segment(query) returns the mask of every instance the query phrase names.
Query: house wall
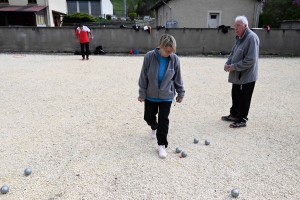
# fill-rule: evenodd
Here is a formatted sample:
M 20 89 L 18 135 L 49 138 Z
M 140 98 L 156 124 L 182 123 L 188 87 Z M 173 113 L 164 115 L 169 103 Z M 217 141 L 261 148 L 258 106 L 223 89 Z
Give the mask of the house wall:
M 103 18 L 105 13 L 106 16 L 108 14 L 113 15 L 113 6 L 110 0 L 102 0 L 101 3 L 102 3 L 101 6 L 101 12 Z
M 48 6 L 47 11 L 49 17 L 48 18 L 48 24 L 53 27 L 54 25 L 55 27 L 52 13 L 52 10 L 67 14 L 67 7 L 66 0 L 40 0 L 41 1 L 43 1 Z M 37 1 L 38 4 L 39 0 Z
M 17 5 L 24 6 L 28 4 L 28 0 L 9 0 L 9 4 L 12 5 Z
M 47 9 L 46 15 L 47 15 L 45 20 L 46 20 L 47 27 L 48 26 L 54 26 L 52 11 L 53 10 L 64 13 L 68 12 L 67 11 L 67 9 L 66 0 L 37 0 L 37 6 L 49 6 L 45 9 Z M 9 4 L 12 5 L 18 5 L 22 6 L 31 5 L 35 5 L 33 4 L 28 4 L 28 0 L 9 0 Z
M 150 50 L 155 48 L 161 35 L 167 32 L 175 37 L 177 42 L 177 54 L 190 55 L 209 53 L 218 54 L 222 51 L 229 53 L 235 41 L 235 34 L 233 29 L 229 29 L 228 33 L 224 34 L 221 29 L 203 28 L 204 29 L 196 28 L 158 29 L 153 29 L 150 34 L 146 31 L 135 31 L 131 28 L 96 28 L 90 27 L 95 39 L 90 42 L 90 48 L 93 52 L 97 46 L 102 45 L 104 50 L 109 53 L 128 53 L 130 49 L 138 49 L 140 53 L 145 53 Z M 81 49 L 75 36 L 73 27 L 0 27 L 0 50 L 7 51 L 60 52 L 73 52 Z M 300 55 L 300 31 L 296 30 L 271 29 L 268 33 L 265 29 L 256 29 L 254 30 L 260 39 L 260 53 L 265 54 L 295 54 Z
M 37 0 L 37 6 L 44 6 L 48 5 L 48 4 L 53 2 L 54 3 L 58 4 L 59 6 L 63 4 L 64 2 L 66 5 L 66 0 L 41 0 Z M 17 5 L 24 6 L 28 5 L 28 0 L 9 0 L 9 4 L 12 5 Z M 66 7 L 66 6 L 67 5 L 63 6 Z M 47 2 L 49 1 L 49 3 Z M 30 5 L 32 5 L 31 3 Z
M 233 27 L 235 17 L 239 15 L 245 15 L 247 18 L 249 23 L 249 27 L 257 27 L 258 17 L 257 17 L 259 10 L 257 10 L 259 2 L 255 0 L 226 0 L 226 2 L 218 0 L 183 0 L 171 0 L 166 3 L 172 8 L 173 20 L 178 22 L 178 27 L 181 28 L 185 27 L 192 28 L 208 28 L 208 15 L 209 11 L 214 12 L 219 12 L 220 16 L 219 25 L 224 25 Z M 158 25 L 166 25 L 166 21 L 171 21 L 171 11 L 169 7 L 165 5 L 158 8 L 157 15 L 157 21 Z M 226 6 L 223 5 L 226 4 Z

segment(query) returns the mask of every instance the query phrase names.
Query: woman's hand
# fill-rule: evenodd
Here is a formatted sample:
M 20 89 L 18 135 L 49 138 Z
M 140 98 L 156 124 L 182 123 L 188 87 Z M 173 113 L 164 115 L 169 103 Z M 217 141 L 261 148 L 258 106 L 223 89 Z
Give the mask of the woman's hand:
M 138 101 L 142 102 L 141 103 L 145 101 L 145 99 L 143 98 L 138 97 Z

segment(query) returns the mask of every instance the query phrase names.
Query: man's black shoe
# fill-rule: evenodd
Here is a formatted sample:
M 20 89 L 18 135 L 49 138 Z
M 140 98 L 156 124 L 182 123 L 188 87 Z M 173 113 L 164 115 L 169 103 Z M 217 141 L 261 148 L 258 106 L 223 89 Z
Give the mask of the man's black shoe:
M 235 128 L 246 127 L 246 122 L 248 121 L 244 118 L 242 119 L 240 119 L 229 125 L 231 126 L 228 127 L 232 128 Z
M 221 119 L 221 120 L 225 121 L 229 121 L 234 122 L 238 119 L 236 118 L 230 114 L 231 115 L 226 116 L 222 116 Z

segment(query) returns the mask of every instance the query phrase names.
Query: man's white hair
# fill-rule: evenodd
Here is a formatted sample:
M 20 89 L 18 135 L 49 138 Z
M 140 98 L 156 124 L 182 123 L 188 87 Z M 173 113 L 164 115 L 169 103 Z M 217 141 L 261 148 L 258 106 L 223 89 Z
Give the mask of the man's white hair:
M 247 18 L 243 15 L 244 16 L 238 16 L 235 18 L 235 22 L 240 21 L 242 21 L 242 23 L 247 25 L 248 28 L 248 22 Z

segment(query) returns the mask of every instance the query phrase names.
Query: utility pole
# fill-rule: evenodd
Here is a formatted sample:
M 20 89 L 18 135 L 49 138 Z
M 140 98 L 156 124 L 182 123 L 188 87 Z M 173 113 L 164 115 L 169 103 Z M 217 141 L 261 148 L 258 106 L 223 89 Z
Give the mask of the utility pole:
M 124 17 L 127 17 L 126 12 L 126 0 L 123 0 L 123 5 Z
M 172 8 L 163 0 L 161 0 L 163 3 L 169 7 L 171 14 L 171 22 L 173 25 L 173 17 Z

